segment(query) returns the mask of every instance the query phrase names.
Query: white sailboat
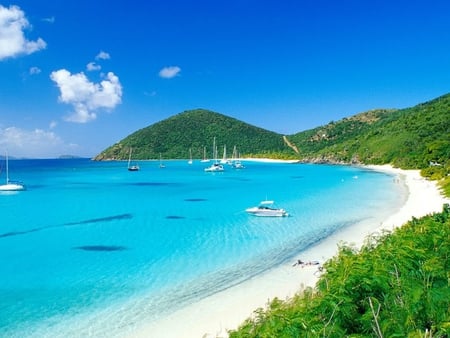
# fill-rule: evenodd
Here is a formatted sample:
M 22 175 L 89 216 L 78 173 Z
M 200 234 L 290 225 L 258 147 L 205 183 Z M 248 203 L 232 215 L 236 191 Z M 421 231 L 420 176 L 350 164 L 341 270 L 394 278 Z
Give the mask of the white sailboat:
M 234 161 L 232 163 L 232 167 L 236 169 L 244 169 L 245 167 L 240 160 L 240 157 L 238 152 L 236 146 L 234 146 L 233 153 L 232 157 Z
M 25 190 L 25 186 L 22 184 L 18 182 L 13 182 L 9 180 L 9 170 L 8 155 L 6 152 L 6 184 L 2 185 L 0 185 L 0 191 L 18 191 Z
M 200 161 L 204 163 L 211 161 L 207 158 L 206 153 L 206 147 L 204 147 L 203 155 L 203 159 Z
M 130 148 L 130 150 L 128 162 L 128 170 L 131 171 L 136 171 L 140 170 L 139 166 L 137 164 L 131 165 L 131 160 L 132 148 Z
M 213 153 L 214 163 L 210 166 L 204 169 L 204 171 L 209 172 L 220 172 L 224 171 L 224 168 L 222 164 L 221 165 L 217 159 L 217 153 L 216 140 L 214 136 L 213 145 Z
M 188 162 L 188 164 L 192 164 L 193 163 L 192 156 L 192 151 L 190 147 L 189 149 L 189 153 L 190 157 L 188 158 L 190 158 Z
M 162 161 L 162 156 L 160 152 L 160 157 L 159 168 L 165 168 L 165 165 Z
M 228 163 L 226 153 L 226 145 L 224 145 L 223 153 L 223 157 L 221 161 L 219 162 L 222 164 L 224 164 Z

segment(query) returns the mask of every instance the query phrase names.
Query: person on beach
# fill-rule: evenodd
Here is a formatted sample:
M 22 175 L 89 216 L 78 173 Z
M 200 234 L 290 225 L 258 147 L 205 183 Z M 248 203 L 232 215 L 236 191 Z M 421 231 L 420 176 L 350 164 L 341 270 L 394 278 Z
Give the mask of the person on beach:
M 299 259 L 298 258 L 297 262 L 294 263 L 293 266 L 302 265 L 305 263 Z

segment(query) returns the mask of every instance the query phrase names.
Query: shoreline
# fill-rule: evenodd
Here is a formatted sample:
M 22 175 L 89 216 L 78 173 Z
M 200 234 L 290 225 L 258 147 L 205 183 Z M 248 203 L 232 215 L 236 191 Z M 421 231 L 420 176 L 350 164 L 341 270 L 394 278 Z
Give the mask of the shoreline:
M 165 338 L 180 337 L 205 338 L 228 337 L 227 330 L 235 329 L 254 313 L 257 308 L 266 308 L 268 302 L 275 298 L 284 299 L 289 298 L 306 287 L 313 287 L 319 276 L 317 266 L 313 265 L 306 265 L 293 267 L 291 262 L 282 265 L 226 290 L 219 292 L 177 311 L 162 319 L 145 325 L 137 329 L 130 337 L 160 337 Z M 450 203 L 449 199 L 441 195 L 436 183 L 421 177 L 419 170 L 403 170 L 394 168 L 388 164 L 380 166 L 362 166 L 362 168 L 388 174 L 406 185 L 408 191 L 405 202 L 395 213 L 390 215 L 379 224 L 374 226 L 373 222 L 369 221 L 364 224 L 354 224 L 335 233 L 303 251 L 301 259 L 306 262 L 311 261 L 325 262 L 336 254 L 339 243 L 346 242 L 360 248 L 368 235 L 385 229 L 390 230 L 403 225 L 413 217 L 418 218 L 434 212 L 441 212 L 443 203 Z

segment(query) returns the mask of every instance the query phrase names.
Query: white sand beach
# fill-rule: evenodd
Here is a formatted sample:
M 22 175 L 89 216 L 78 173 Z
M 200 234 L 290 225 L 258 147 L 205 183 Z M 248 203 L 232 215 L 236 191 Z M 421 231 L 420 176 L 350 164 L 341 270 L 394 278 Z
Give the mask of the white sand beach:
M 319 275 L 318 265 L 293 266 L 294 260 L 236 286 L 211 296 L 180 310 L 157 322 L 149 323 L 132 334 L 132 337 L 147 337 L 170 338 L 174 337 L 197 338 L 227 337 L 227 330 L 236 328 L 258 308 L 265 308 L 268 302 L 274 298 L 285 299 L 292 296 L 302 288 L 308 286 L 314 286 Z M 391 174 L 408 188 L 409 193 L 405 203 L 397 212 L 386 219 L 380 224 L 360 224 L 348 227 L 336 233 L 303 252 L 300 257 L 304 262 L 313 261 L 323 262 L 337 254 L 338 243 L 345 242 L 360 248 L 368 234 L 384 229 L 391 229 L 402 225 L 413 217 L 420 217 L 435 212 L 441 211 L 444 203 L 450 203 L 449 199 L 444 198 L 440 193 L 435 182 L 429 181 L 421 177 L 418 170 L 401 170 L 386 166 L 367 166 L 366 168 Z

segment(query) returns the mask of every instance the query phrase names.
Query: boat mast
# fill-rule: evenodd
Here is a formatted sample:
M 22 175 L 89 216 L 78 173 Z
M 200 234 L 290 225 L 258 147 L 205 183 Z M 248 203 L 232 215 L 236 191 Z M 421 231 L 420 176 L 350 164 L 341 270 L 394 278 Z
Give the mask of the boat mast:
M 6 184 L 9 184 L 9 165 L 8 158 L 8 154 L 6 151 Z
M 130 146 L 130 150 L 128 163 L 128 167 L 130 167 L 131 157 L 132 149 Z

